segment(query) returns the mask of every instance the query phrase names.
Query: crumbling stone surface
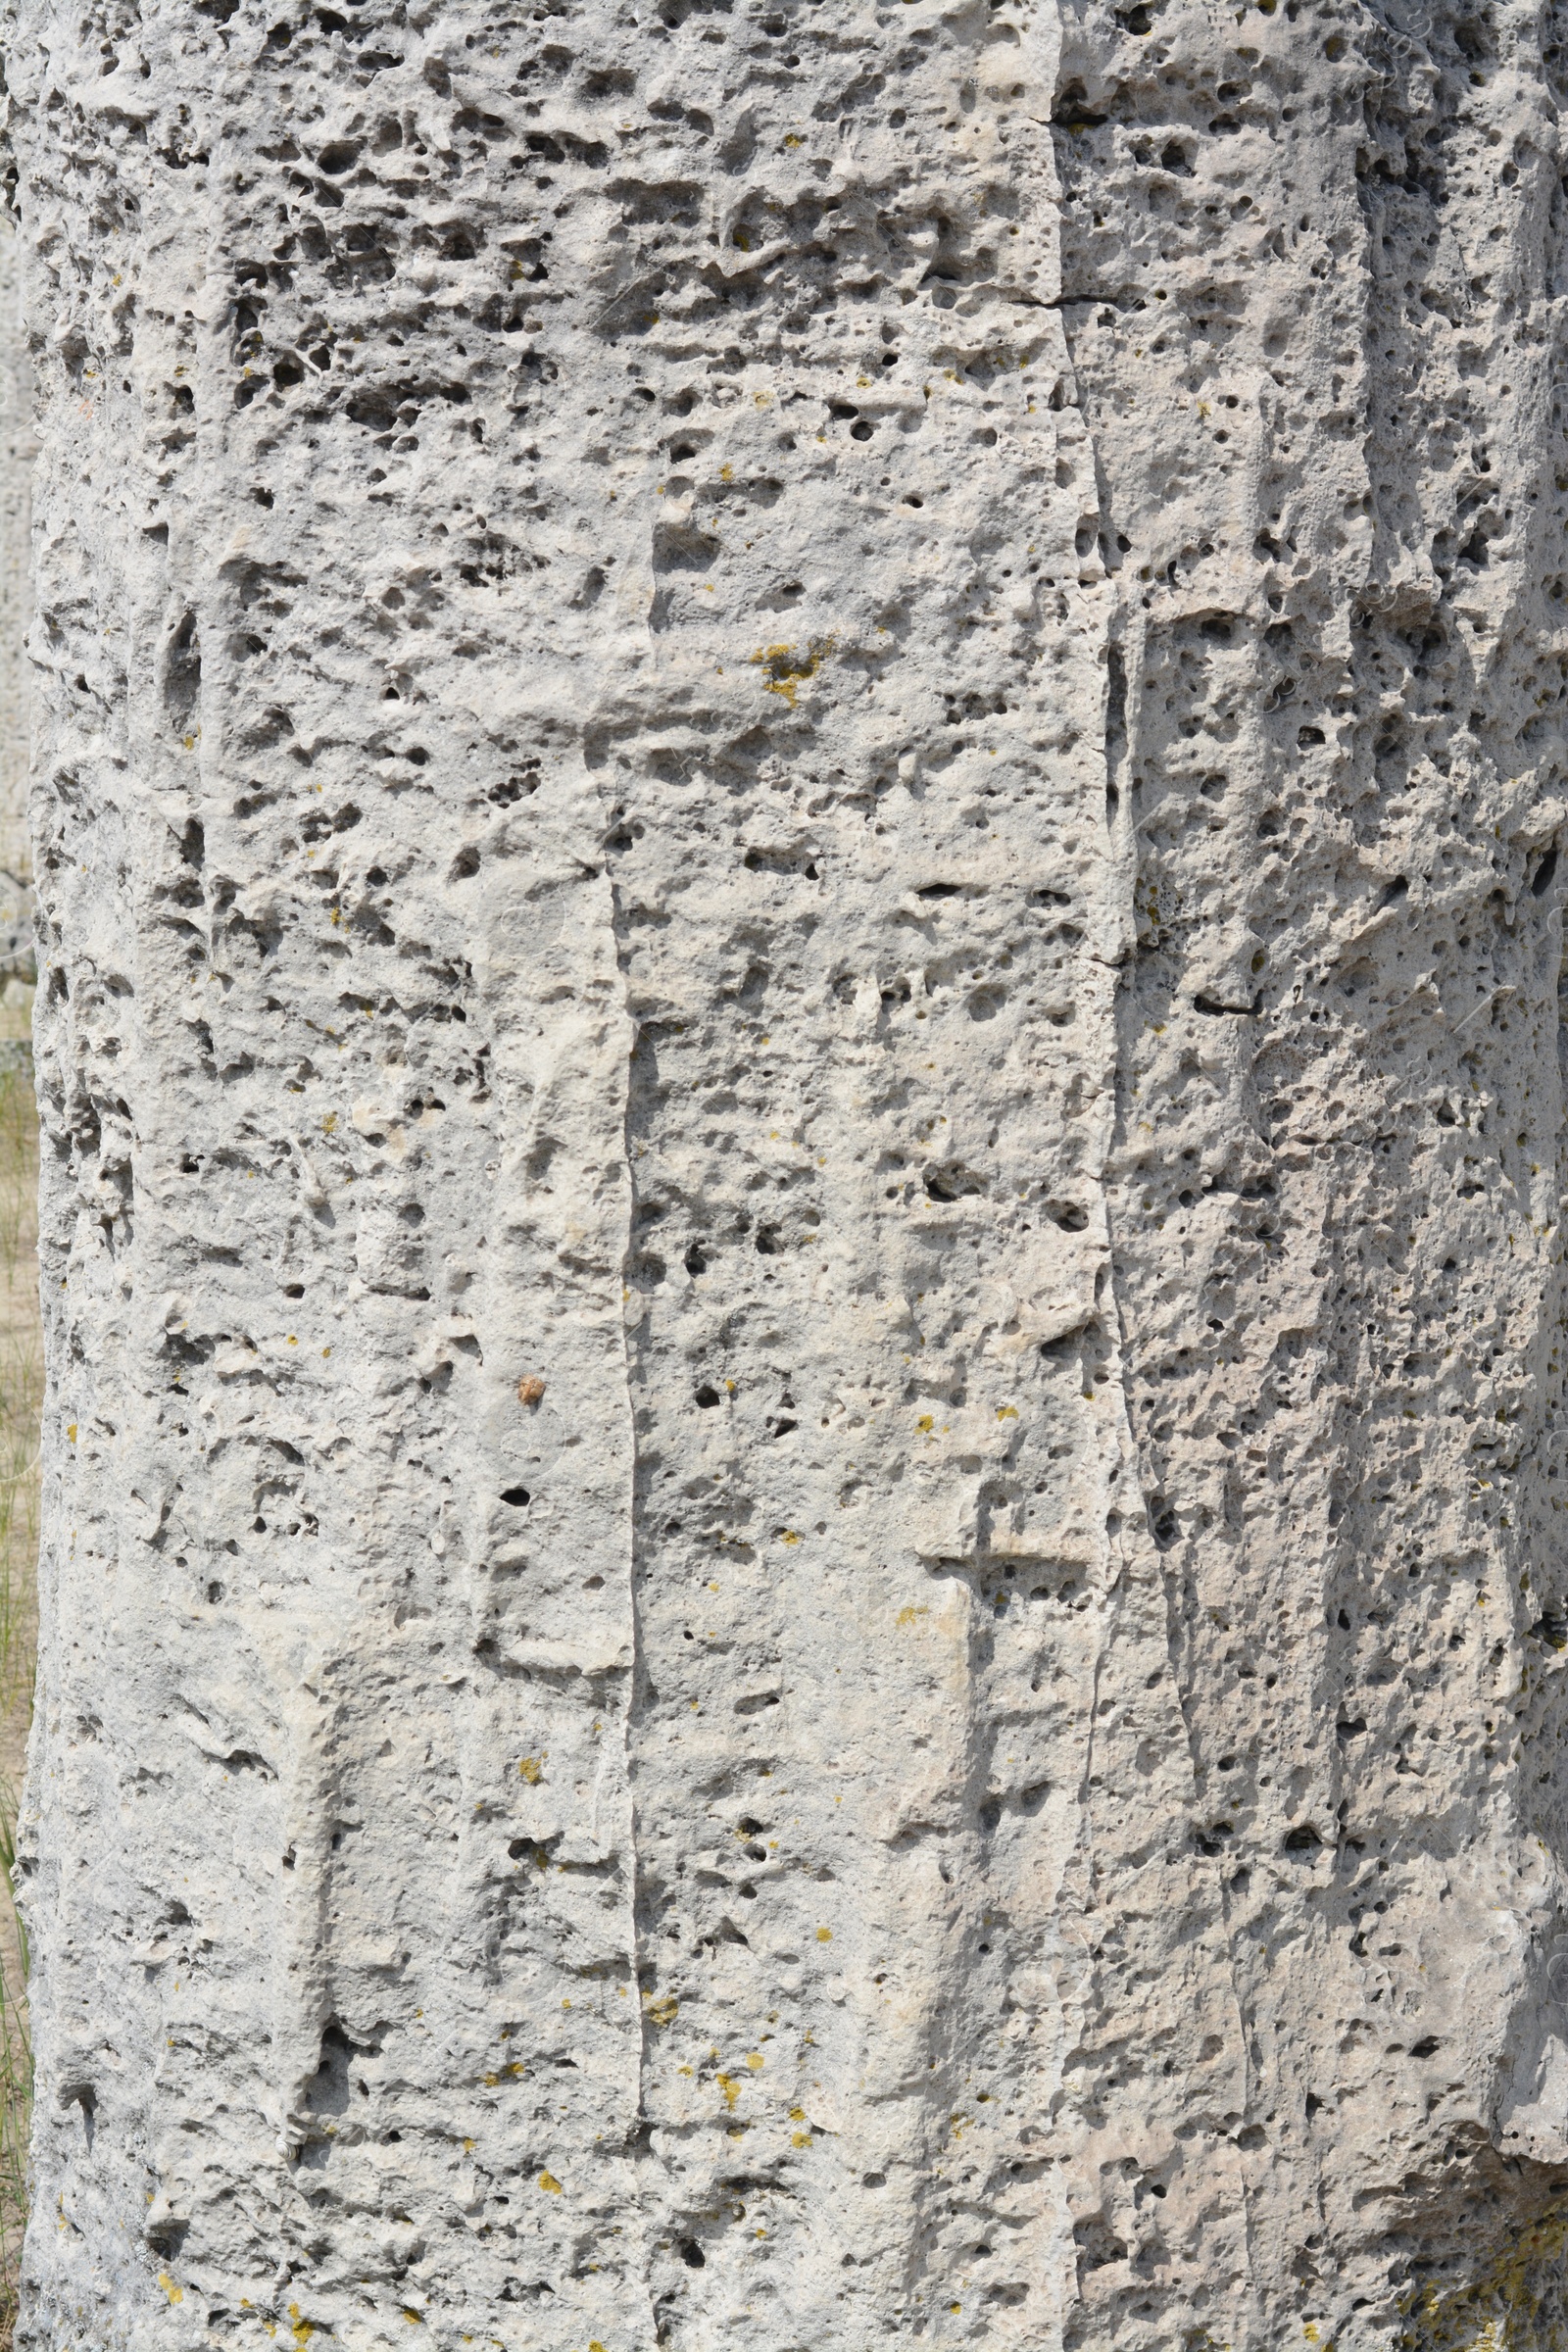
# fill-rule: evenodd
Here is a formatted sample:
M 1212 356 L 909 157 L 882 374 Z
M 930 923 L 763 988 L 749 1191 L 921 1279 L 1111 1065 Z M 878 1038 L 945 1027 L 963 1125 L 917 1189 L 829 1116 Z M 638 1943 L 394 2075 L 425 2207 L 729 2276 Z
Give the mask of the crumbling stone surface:
M 558 5 L 11 0 L 6 69 L 38 407 L 35 821 L 49 1367 L 41 1688 L 22 1842 L 39 2066 L 27 2346 L 501 2345 L 509 2352 L 857 2352 L 897 2341 L 1102 2352 L 1557 2345 L 1568 2206 L 1568 1936 L 1563 1881 L 1559 970 L 1564 684 L 1557 18 L 1519 0 L 1038 8 L 1031 0 L 558 0 Z

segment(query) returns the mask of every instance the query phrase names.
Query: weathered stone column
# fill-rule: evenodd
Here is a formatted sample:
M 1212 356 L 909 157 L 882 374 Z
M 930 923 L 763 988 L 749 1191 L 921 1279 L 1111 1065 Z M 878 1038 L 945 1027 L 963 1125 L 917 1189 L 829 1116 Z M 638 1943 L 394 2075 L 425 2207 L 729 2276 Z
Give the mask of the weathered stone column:
M 12 2 L 5 60 L 38 405 L 35 818 L 49 1356 L 42 1674 L 24 1835 L 39 2079 L 25 2342 L 35 2349 L 500 2344 L 508 2352 L 858 2352 L 892 2343 L 1148 2350 L 1556 2344 L 1568 2196 L 1558 983 L 1564 673 L 1557 20 L 1544 8 L 989 4 L 159 1 Z

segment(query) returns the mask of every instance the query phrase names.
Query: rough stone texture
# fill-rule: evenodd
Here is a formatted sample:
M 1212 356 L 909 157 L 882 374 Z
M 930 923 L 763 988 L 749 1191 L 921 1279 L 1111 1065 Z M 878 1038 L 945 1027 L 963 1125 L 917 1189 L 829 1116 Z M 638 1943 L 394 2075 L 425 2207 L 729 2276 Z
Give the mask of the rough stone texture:
M 182 0 L 12 0 L 7 71 L 39 405 L 36 829 L 49 1361 L 42 1675 L 23 1865 L 36 1964 L 37 2191 L 23 2339 L 33 2348 L 497 2343 L 510 2352 L 866 2352 L 866 2347 L 1548 2347 L 1568 2331 L 1568 1938 L 1563 1863 L 1559 968 L 1564 674 L 1557 22 L 1529 5 L 945 5 Z
M 15 223 L 8 211 L 0 220 L 0 1028 L 10 1033 L 6 1013 L 24 1014 L 33 976 L 30 855 L 26 807 L 29 728 L 25 640 L 30 615 L 29 540 L 29 478 L 36 452 L 31 425 L 31 385 L 21 307 Z

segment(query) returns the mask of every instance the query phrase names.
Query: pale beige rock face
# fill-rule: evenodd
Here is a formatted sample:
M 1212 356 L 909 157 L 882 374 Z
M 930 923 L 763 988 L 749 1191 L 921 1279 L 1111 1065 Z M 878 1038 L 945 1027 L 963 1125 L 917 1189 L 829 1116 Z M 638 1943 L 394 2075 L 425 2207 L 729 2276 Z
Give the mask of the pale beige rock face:
M 42 904 L 48 1411 L 43 1671 L 24 1837 L 39 2072 L 28 2346 L 503 2345 L 507 2352 L 866 2352 L 866 2347 L 1546 2347 L 1568 2328 L 1568 1926 L 1563 1893 L 1558 973 L 1563 675 L 1556 23 L 1544 9 L 966 5 L 354 5 L 13 0 L 6 63 L 38 400 L 35 832 Z

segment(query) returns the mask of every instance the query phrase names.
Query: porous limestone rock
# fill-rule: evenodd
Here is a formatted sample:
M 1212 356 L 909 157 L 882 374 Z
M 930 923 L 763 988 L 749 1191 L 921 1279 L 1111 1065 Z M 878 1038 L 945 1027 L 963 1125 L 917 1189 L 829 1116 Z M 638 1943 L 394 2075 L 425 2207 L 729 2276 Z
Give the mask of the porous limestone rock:
M 23 1033 L 8 1040 L 11 1054 L 23 1054 L 33 974 L 33 929 L 26 805 L 29 726 L 25 639 L 29 615 L 29 476 L 36 451 L 31 433 L 31 389 L 19 300 L 18 260 L 14 221 L 9 212 L 0 217 L 0 1029 Z
M 38 404 L 35 824 L 49 1357 L 41 1684 L 23 1839 L 39 2078 L 24 2342 L 34 2352 L 263 2352 L 266 2341 L 542 2352 L 860 2352 L 894 2343 L 1117 2352 L 1559 2346 L 1568 2328 L 1568 1889 L 1564 1880 L 1560 930 L 1564 668 L 1559 13 L 1519 0 L 10 0 L 5 70 Z

